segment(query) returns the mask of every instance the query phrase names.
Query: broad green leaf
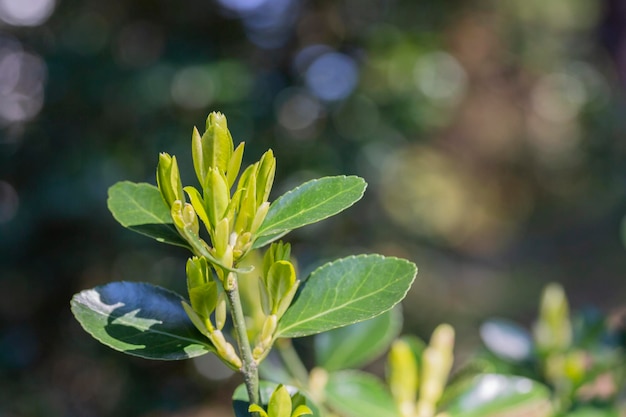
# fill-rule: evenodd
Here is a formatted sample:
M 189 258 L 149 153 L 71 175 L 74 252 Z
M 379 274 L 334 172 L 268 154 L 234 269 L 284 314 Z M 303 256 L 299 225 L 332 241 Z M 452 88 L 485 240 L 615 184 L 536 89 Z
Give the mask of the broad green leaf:
M 233 403 L 233 409 L 236 417 L 250 417 L 253 415 L 248 412 L 249 402 L 249 398 L 245 384 L 240 384 L 235 390 L 232 397 Z M 312 400 L 305 394 L 297 390 L 297 388 L 286 385 L 285 386 L 292 397 L 294 409 L 298 405 L 303 404 L 309 407 L 313 413 L 313 414 L 306 416 L 318 417 L 322 417 L 322 416 L 318 408 Z M 277 383 L 265 381 L 260 381 L 260 388 L 261 406 L 266 410 L 272 394 L 279 384 Z
M 128 181 L 123 181 L 117 183 L 109 188 L 108 207 L 115 219 L 123 226 L 129 229 L 153 238 L 158 241 L 188 248 L 187 242 L 179 234 L 174 226 L 170 211 L 157 187 L 146 183 L 135 183 Z
M 71 308 L 74 315 L 85 330 L 102 343 L 114 349 L 128 354 L 150 359 L 175 360 L 199 356 L 214 350 L 212 345 L 193 325 L 182 306 L 183 298 L 175 293 L 160 287 L 145 283 L 127 282 L 115 282 L 83 291 L 74 296 L 71 301 Z
M 383 353 L 400 331 L 402 322 L 402 314 L 400 308 L 395 308 L 372 319 L 319 334 L 314 338 L 316 361 L 316 365 L 330 371 L 352 368 L 358 368 L 368 363 Z
M 351 206 L 361 198 L 366 188 L 366 183 L 362 178 L 354 176 L 336 176 L 334 177 L 325 177 L 307 182 L 283 195 L 273 202 L 266 217 L 257 234 L 259 236 L 272 236 L 323 220 L 344 210 Z
M 399 417 L 400 415 L 396 410 L 396 406 L 390 394 L 382 382 L 371 374 L 358 371 L 342 371 L 329 374 L 329 379 L 325 388 L 326 400 L 332 409 L 347 417 Z
M 480 328 L 480 336 L 487 349 L 500 358 L 508 361 L 517 362 L 521 362 L 530 360 L 532 356 L 534 348 L 531 336 L 528 331 L 515 323 L 504 319 L 491 319 L 482 324 Z
M 310 335 L 352 324 L 372 318 L 390 309 L 403 299 L 415 278 L 418 269 L 414 264 L 406 260 L 378 255 L 360 255 L 341 259 L 324 265 L 315 270 L 305 282 L 301 285 L 302 289 L 279 323 L 278 337 L 298 337 Z
M 452 417 L 498 417 L 507 415 L 545 417 L 552 416 L 553 412 L 550 401 L 550 392 L 548 388 L 539 382 L 523 377 L 499 374 L 481 374 L 471 380 L 465 390 L 459 395 L 447 403 L 444 410 Z

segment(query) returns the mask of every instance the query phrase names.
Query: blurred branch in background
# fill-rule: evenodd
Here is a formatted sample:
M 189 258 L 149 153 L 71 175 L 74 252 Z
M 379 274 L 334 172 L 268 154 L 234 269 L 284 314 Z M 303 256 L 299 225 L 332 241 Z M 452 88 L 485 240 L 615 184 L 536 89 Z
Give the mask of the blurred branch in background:
M 620 281 L 626 270 L 618 226 L 626 210 L 624 191 L 626 156 L 623 88 L 626 74 L 626 11 L 620 1 L 565 0 L 457 1 L 361 0 L 329 1 L 274 0 L 121 2 L 33 0 L 0 0 L 0 414 L 10 416 L 167 416 L 226 415 L 225 395 L 238 381 L 212 381 L 202 376 L 215 365 L 199 361 L 175 364 L 129 362 L 87 340 L 70 317 L 67 301 L 76 290 L 115 280 L 146 280 L 184 289 L 184 256 L 165 255 L 162 246 L 136 238 L 115 225 L 106 210 L 106 188 L 120 179 L 154 182 L 153 156 L 162 151 L 186 156 L 190 126 L 201 124 L 210 109 L 227 113 L 235 141 L 245 140 L 251 156 L 271 146 L 282 164 L 277 168 L 276 195 L 314 176 L 351 173 L 363 176 L 371 186 L 358 212 L 303 230 L 291 237 L 300 241 L 298 257 L 304 272 L 332 252 L 349 253 L 362 249 L 406 257 L 420 264 L 420 277 L 406 306 L 407 330 L 428 336 L 436 323 L 450 321 L 459 331 L 457 340 L 469 350 L 477 337 L 477 323 L 492 314 L 529 321 L 544 282 L 557 280 L 565 286 L 574 306 L 592 302 L 605 310 L 621 305 L 626 289 Z M 333 244 L 322 249 L 309 243 L 316 235 Z

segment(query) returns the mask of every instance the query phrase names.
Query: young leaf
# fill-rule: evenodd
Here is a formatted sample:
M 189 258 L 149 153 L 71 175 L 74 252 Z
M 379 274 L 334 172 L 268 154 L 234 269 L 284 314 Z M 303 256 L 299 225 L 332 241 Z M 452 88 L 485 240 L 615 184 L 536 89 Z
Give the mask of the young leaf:
M 317 334 L 314 340 L 316 361 L 317 365 L 329 371 L 362 367 L 380 355 L 386 350 L 393 339 L 399 334 L 402 323 L 402 316 L 400 308 L 395 308 L 372 319 L 348 326 Z
M 275 235 L 323 220 L 344 210 L 351 206 L 361 198 L 366 188 L 366 183 L 362 178 L 354 176 L 338 176 L 334 177 L 325 177 L 307 182 L 281 196 L 272 204 L 264 221 L 257 233 L 258 236 L 266 236 Z
M 326 264 L 315 270 L 301 286 L 301 291 L 279 322 L 278 337 L 298 337 L 310 335 L 370 319 L 390 309 L 403 299 L 415 278 L 418 269 L 414 264 L 406 260 L 378 255 L 360 255 L 342 259 Z
M 113 216 L 122 226 L 139 233 L 153 238 L 158 241 L 188 248 L 187 242 L 179 234 L 174 226 L 170 211 L 157 187 L 146 183 L 135 183 L 128 181 L 121 181 L 110 187 L 108 193 L 108 207 Z
M 348 417 L 399 417 L 395 404 L 392 398 L 383 383 L 375 377 L 367 373 L 356 371 L 340 371 L 342 372 L 331 373 L 325 389 L 327 403 L 335 410 Z
M 173 360 L 190 358 L 202 355 L 214 350 L 213 346 L 208 341 L 193 325 L 182 306 L 183 298 L 177 294 L 163 288 L 145 283 L 127 282 L 114 282 L 105 285 L 82 291 L 74 296 L 71 301 L 72 312 L 84 329 L 100 342 L 116 350 L 132 355 L 150 359 Z
M 550 392 L 547 387 L 536 381 L 526 378 L 517 376 L 497 374 L 482 374 L 474 378 L 464 392 L 449 402 L 445 407 L 446 413 L 453 417 L 492 417 L 509 415 L 546 417 L 551 416 L 553 412 L 550 401 Z

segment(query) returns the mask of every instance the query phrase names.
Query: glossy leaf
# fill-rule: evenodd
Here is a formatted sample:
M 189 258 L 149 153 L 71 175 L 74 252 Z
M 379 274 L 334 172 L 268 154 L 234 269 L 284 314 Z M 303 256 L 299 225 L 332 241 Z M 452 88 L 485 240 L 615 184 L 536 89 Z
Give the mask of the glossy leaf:
M 350 207 L 362 197 L 366 187 L 366 183 L 362 178 L 354 176 L 337 176 L 333 177 L 325 177 L 307 182 L 283 195 L 273 202 L 265 219 L 257 233 L 258 236 L 272 236 L 310 224 L 315 223 L 338 213 Z
M 342 371 L 329 374 L 329 379 L 325 388 L 326 400 L 330 407 L 346 417 L 399 417 L 394 401 L 386 388 L 382 382 L 371 374 L 357 371 Z
M 403 299 L 415 278 L 418 269 L 414 264 L 406 260 L 378 255 L 360 255 L 342 259 L 326 264 L 315 270 L 301 286 L 301 291 L 279 323 L 278 332 L 279 337 L 298 337 L 310 335 L 370 319 L 390 309 Z
M 552 415 L 552 408 L 550 402 L 550 392 L 548 388 L 540 383 L 530 379 L 517 376 L 498 374 L 482 374 L 471 380 L 465 390 L 446 405 L 445 410 L 451 417 L 491 417 L 509 415 L 526 415 L 540 417 L 547 417 Z
M 233 409 L 236 417 L 252 417 L 252 414 L 248 411 L 249 405 L 249 398 L 245 384 L 240 384 L 235 390 L 232 397 L 233 403 Z M 306 416 L 317 417 L 322 417 L 322 416 L 318 408 L 312 400 L 306 395 L 298 391 L 296 387 L 285 386 L 292 397 L 294 409 L 298 405 L 303 404 L 309 407 L 313 413 Z M 266 410 L 273 392 L 279 384 L 277 383 L 265 381 L 260 381 L 260 388 L 261 406 Z
M 400 331 L 402 323 L 402 316 L 400 308 L 395 308 L 372 319 L 319 334 L 314 338 L 316 361 L 316 365 L 331 371 L 352 368 L 358 368 L 370 362 L 383 353 Z
M 515 362 L 520 362 L 530 360 L 534 349 L 531 336 L 528 331 L 515 323 L 507 320 L 499 319 L 492 319 L 482 324 L 480 328 L 480 336 L 487 349 L 502 359 Z
M 135 183 L 128 181 L 121 181 L 110 187 L 108 193 L 108 207 L 114 218 L 123 226 L 134 231 L 153 238 L 158 241 L 184 247 L 188 247 L 187 243 L 178 233 L 173 223 L 170 212 L 157 187 L 146 183 Z
M 193 325 L 182 306 L 183 298 L 175 293 L 160 287 L 145 283 L 127 282 L 114 282 L 105 285 L 82 291 L 74 296 L 71 302 L 72 312 L 85 330 L 102 343 L 116 350 L 132 355 L 150 359 L 175 360 L 200 356 L 213 350 L 212 345 Z

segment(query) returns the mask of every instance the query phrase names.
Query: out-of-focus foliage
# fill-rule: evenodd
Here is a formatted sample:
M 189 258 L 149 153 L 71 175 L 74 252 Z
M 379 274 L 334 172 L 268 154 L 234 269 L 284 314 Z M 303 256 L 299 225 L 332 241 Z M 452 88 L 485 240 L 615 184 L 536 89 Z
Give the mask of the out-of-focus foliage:
M 236 141 L 245 140 L 250 156 L 272 147 L 279 161 L 274 197 L 309 178 L 348 173 L 363 176 L 370 185 L 370 196 L 352 216 L 305 228 L 291 238 L 300 241 L 298 257 L 305 272 L 331 253 L 367 250 L 409 258 L 420 265 L 421 275 L 405 309 L 408 330 L 427 335 L 438 322 L 454 323 L 460 341 L 476 333 L 477 323 L 489 315 L 529 318 L 544 281 L 562 281 L 576 307 L 590 302 L 607 311 L 624 301 L 624 250 L 619 238 L 619 225 L 624 213 L 625 134 L 624 109 L 626 13 L 620 0 L 565 0 L 457 1 L 366 0 L 320 1 L 282 0 L 190 1 L 0 0 L 0 414 L 15 416 L 126 416 L 219 415 L 238 380 L 214 381 L 201 376 L 208 367 L 214 376 L 218 365 L 200 360 L 183 365 L 122 360 L 85 338 L 68 311 L 67 299 L 76 291 L 115 280 L 149 281 L 184 290 L 184 255 L 123 231 L 106 212 L 106 189 L 120 179 L 151 182 L 157 152 L 186 155 L 191 126 L 200 124 L 210 109 L 226 112 Z M 329 245 L 313 246 L 312 240 L 322 238 Z M 192 179 L 193 169 L 180 174 Z

